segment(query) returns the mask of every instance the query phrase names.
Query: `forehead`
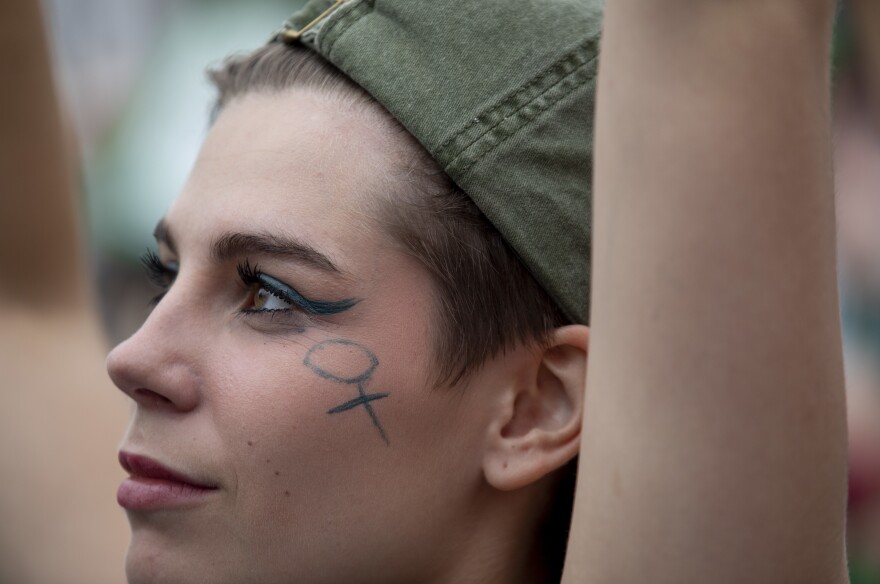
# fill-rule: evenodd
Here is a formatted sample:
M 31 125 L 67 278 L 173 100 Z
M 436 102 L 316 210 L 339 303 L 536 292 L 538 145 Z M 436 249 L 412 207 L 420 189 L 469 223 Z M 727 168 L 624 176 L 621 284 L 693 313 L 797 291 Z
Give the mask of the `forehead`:
M 303 238 L 319 240 L 331 247 L 342 248 L 353 239 L 362 241 L 366 231 L 376 230 L 364 211 L 388 189 L 388 178 L 392 171 L 390 152 L 393 147 L 393 137 L 384 127 L 376 112 L 355 110 L 311 91 L 296 90 L 273 94 L 248 94 L 227 105 L 208 134 L 184 190 L 167 215 L 168 222 L 175 231 L 184 230 L 209 236 L 221 231 L 290 231 Z

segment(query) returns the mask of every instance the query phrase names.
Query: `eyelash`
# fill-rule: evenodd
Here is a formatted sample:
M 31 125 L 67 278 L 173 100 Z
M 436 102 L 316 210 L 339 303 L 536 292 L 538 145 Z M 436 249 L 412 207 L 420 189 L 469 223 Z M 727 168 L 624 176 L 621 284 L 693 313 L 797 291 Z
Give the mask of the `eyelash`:
M 262 288 L 283 301 L 291 305 L 291 309 L 264 309 L 246 308 L 241 310 L 242 313 L 249 314 L 285 313 L 294 310 L 299 310 L 303 312 L 308 312 L 304 306 L 278 287 L 266 282 L 266 274 L 260 271 L 259 266 L 256 265 L 252 266 L 247 259 L 237 265 L 237 272 L 243 284 L 249 288 Z
M 294 309 L 312 316 L 327 316 L 345 311 L 358 303 L 358 299 L 346 299 L 338 301 L 321 301 L 308 299 L 292 287 L 271 276 L 260 271 L 258 266 L 251 267 L 250 263 L 246 260 L 239 264 L 237 269 L 240 279 L 248 286 L 259 286 L 278 298 L 292 305 Z M 243 312 L 256 313 L 286 312 L 291 309 L 262 310 L 244 310 Z
M 329 302 L 310 300 L 288 285 L 260 271 L 257 265 L 252 266 L 247 259 L 237 265 L 238 277 L 247 288 L 266 289 L 270 294 L 291 305 L 291 308 L 279 309 L 265 309 L 243 308 L 240 312 L 245 315 L 266 314 L 272 315 L 295 311 L 314 316 L 330 315 L 342 312 L 357 304 L 358 300 L 350 299 Z M 140 258 L 149 280 L 163 291 L 151 300 L 151 305 L 155 306 L 164 297 L 178 273 L 177 263 L 164 264 L 154 250 L 149 250 Z
M 167 292 L 177 274 L 177 270 L 163 263 L 154 250 L 148 250 L 141 256 L 141 263 L 150 282 L 162 290 L 161 292 L 150 300 L 150 305 L 154 306 L 160 302 Z

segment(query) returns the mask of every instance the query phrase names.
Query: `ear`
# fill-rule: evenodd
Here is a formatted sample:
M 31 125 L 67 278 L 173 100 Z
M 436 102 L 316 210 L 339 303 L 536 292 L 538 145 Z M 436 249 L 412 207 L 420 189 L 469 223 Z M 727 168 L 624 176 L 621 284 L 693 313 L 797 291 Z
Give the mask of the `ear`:
M 582 325 L 572 325 L 555 329 L 547 348 L 537 353 L 533 351 L 525 359 L 531 359 L 520 372 L 500 394 L 495 417 L 489 428 L 489 442 L 483 460 L 483 471 L 488 483 L 500 490 L 518 489 L 537 481 L 574 458 L 578 454 L 586 383 L 589 328 Z

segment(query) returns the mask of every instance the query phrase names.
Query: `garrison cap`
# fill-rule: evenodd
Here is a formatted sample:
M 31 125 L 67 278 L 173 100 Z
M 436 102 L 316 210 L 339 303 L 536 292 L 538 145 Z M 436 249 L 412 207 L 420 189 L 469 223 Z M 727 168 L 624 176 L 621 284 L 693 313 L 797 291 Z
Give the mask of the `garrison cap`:
M 301 43 L 321 55 L 369 93 L 417 139 L 498 230 L 542 286 L 574 322 L 587 323 L 589 311 L 593 113 L 602 6 L 602 0 L 312 0 L 285 22 L 274 42 Z

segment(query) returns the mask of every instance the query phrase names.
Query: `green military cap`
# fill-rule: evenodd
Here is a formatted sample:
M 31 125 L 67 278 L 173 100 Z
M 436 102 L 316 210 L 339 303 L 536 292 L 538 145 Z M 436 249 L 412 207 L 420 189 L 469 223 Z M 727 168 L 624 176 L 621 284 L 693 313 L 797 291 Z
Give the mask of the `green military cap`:
M 589 310 L 589 282 L 593 114 L 602 0 L 312 0 L 286 22 L 274 41 L 299 42 L 315 51 L 372 95 L 423 145 L 461 189 L 467 193 L 520 257 L 535 277 L 574 322 L 587 323 Z

